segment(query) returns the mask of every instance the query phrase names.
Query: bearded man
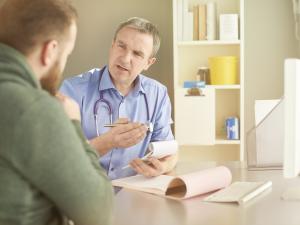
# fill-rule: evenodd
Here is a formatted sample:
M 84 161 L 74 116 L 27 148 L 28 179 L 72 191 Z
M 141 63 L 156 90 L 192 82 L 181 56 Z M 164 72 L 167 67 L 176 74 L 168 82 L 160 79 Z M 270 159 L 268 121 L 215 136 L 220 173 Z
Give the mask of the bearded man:
M 30 225 L 59 225 L 68 224 L 71 220 L 77 225 L 85 225 L 110 224 L 112 212 L 112 187 L 103 170 L 99 165 L 97 152 L 89 146 L 81 131 L 80 122 L 80 111 L 76 103 L 63 96 L 55 97 L 56 90 L 68 57 L 72 52 L 76 37 L 77 27 L 76 23 L 77 13 L 67 0 L 7 0 L 0 8 L 0 124 L 1 131 L 0 140 L 0 224 L 13 225 L 19 224 Z

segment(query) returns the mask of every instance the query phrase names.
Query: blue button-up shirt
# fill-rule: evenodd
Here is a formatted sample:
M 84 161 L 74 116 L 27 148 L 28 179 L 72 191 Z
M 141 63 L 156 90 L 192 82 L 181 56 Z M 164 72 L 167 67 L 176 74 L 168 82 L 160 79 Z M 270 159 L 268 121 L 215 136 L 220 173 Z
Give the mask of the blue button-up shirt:
M 97 108 L 96 112 L 98 116 L 97 123 L 99 134 L 100 135 L 106 132 L 110 129 L 102 125 L 110 123 L 109 106 L 102 101 L 96 103 L 100 98 L 100 92 L 104 100 L 108 102 L 112 111 L 112 123 L 119 118 L 129 118 L 131 121 L 145 123 L 149 120 L 153 124 L 154 128 L 152 133 L 148 132 L 146 137 L 139 143 L 131 147 L 125 149 L 121 148 L 113 149 L 100 158 L 100 164 L 107 172 L 108 176 L 112 179 L 134 175 L 135 173 L 131 168 L 121 169 L 131 161 L 136 158 L 140 158 L 144 156 L 150 142 L 174 139 L 170 125 L 173 122 L 171 118 L 171 106 L 166 87 L 154 80 L 139 74 L 136 79 L 134 87 L 127 96 L 123 96 L 115 87 L 112 81 L 107 66 L 103 70 L 97 69 L 93 69 L 85 73 L 65 80 L 59 90 L 66 95 L 72 98 L 79 104 L 81 112 L 81 119 L 82 127 L 87 139 L 91 139 L 97 137 L 96 123 L 94 116 L 94 108 Z M 149 111 L 149 118 L 146 117 Z M 98 81 L 101 76 L 101 82 Z

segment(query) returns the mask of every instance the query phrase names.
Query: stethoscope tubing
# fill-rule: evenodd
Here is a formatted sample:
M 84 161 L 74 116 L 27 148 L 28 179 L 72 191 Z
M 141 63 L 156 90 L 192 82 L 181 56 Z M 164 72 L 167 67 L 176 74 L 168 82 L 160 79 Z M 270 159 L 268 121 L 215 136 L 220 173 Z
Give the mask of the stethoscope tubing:
M 113 115 L 112 107 L 108 100 L 106 100 L 103 96 L 103 91 L 100 90 L 101 79 L 102 79 L 104 71 L 106 68 L 106 66 L 100 70 L 99 75 L 98 89 L 99 91 L 99 98 L 94 104 L 93 110 L 94 118 L 95 125 L 96 129 L 97 136 L 101 136 L 100 135 L 97 123 L 99 115 L 98 114 L 98 107 L 101 102 L 105 104 L 107 107 L 108 108 L 110 124 L 114 123 L 113 122 L 112 114 Z M 146 106 L 147 116 L 147 122 L 150 123 L 150 116 L 148 100 L 147 99 L 146 94 L 143 94 L 144 96 Z

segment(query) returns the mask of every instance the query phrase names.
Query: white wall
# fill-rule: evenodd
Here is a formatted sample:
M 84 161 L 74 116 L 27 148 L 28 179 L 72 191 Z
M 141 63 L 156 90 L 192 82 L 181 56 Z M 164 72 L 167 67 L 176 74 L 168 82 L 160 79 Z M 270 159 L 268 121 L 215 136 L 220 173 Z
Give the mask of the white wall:
M 245 0 L 245 130 L 248 131 L 254 124 L 254 99 L 267 99 L 280 98 L 283 94 L 283 64 L 285 57 L 297 57 L 297 42 L 294 33 L 294 21 L 292 7 L 292 0 Z
M 77 41 L 74 51 L 70 58 L 64 74 L 67 76 L 78 74 L 94 67 L 101 67 L 107 63 L 108 53 L 115 30 L 119 23 L 129 18 L 135 16 L 143 17 L 156 24 L 160 32 L 161 38 L 161 48 L 158 54 L 158 60 L 145 74 L 156 79 L 164 84 L 168 87 L 170 96 L 172 96 L 172 86 L 173 82 L 172 77 L 173 70 L 172 65 L 173 61 L 172 54 L 172 0 L 125 0 L 114 0 L 106 1 L 92 0 L 86 1 L 78 0 L 74 0 L 74 5 L 77 9 L 79 13 L 79 29 Z

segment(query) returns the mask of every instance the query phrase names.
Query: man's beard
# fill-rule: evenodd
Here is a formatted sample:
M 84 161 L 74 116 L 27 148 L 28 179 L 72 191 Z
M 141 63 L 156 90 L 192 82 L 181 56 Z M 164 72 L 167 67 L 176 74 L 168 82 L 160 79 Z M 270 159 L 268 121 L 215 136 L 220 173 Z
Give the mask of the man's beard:
M 55 95 L 57 92 L 58 87 L 61 77 L 61 72 L 58 61 L 56 61 L 56 63 L 50 69 L 46 75 L 42 77 L 40 81 L 42 88 L 43 89 L 50 93 L 51 95 L 55 96 Z

